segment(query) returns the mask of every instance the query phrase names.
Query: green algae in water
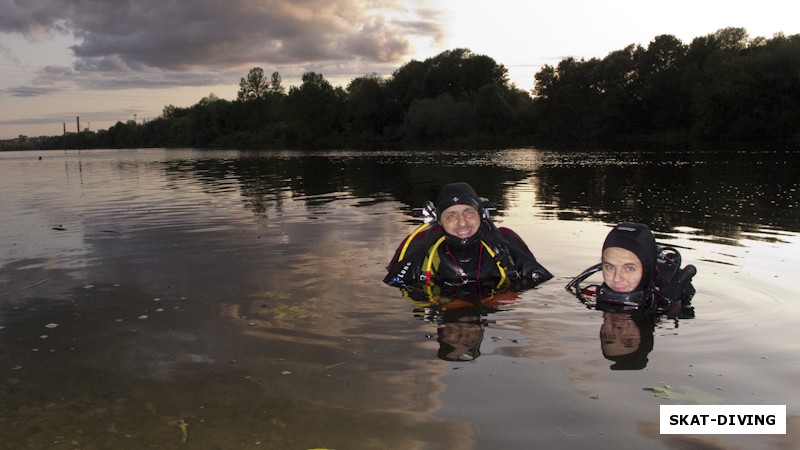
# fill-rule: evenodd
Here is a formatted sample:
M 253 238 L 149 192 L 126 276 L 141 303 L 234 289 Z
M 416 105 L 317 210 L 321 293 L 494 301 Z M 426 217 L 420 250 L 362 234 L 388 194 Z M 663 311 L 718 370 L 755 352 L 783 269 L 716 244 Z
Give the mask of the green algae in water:
M 661 388 L 655 387 L 645 387 L 641 389 L 652 392 L 655 396 L 671 400 L 682 402 L 689 402 L 697 404 L 717 404 L 723 401 L 721 397 L 701 389 L 696 388 L 689 386 L 682 386 L 677 390 L 672 389 L 669 385 L 665 385 Z

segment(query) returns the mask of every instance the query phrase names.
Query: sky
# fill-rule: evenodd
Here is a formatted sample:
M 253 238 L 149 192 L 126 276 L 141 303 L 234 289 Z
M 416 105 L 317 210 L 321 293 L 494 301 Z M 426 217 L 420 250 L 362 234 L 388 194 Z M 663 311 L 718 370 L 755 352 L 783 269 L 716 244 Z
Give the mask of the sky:
M 267 75 L 279 71 L 285 87 L 299 85 L 303 72 L 317 71 L 333 84 L 345 87 L 351 79 L 371 73 L 387 76 L 411 60 L 423 60 L 450 49 L 465 48 L 489 57 L 508 68 L 510 79 L 519 89 L 532 90 L 534 74 L 545 64 L 555 65 L 565 57 L 601 58 L 632 43 L 647 46 L 657 35 L 672 34 L 685 43 L 727 27 L 745 27 L 750 37 L 800 34 L 800 2 L 792 0 L 727 1 L 703 0 L 660 2 L 633 0 L 598 1 L 581 0 L 303 0 L 0 0 L 0 139 L 57 134 L 77 129 L 80 116 L 80 129 L 106 129 L 119 121 L 142 121 L 158 117 L 166 106 L 188 107 L 213 93 L 221 99 L 235 100 L 240 79 L 253 67 L 261 67 Z

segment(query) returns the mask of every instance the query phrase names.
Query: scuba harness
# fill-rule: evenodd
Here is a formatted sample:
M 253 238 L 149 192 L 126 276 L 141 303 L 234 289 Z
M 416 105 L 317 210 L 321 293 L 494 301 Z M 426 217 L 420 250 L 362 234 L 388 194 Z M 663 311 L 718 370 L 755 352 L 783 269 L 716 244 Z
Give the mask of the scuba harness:
M 646 308 L 650 307 L 645 290 L 640 290 L 624 293 L 614 291 L 603 283 L 600 284 L 594 283 L 584 286 L 581 283 L 596 273 L 602 271 L 602 264 L 598 263 L 590 267 L 574 278 L 566 285 L 566 289 L 574 295 L 583 303 L 590 307 L 602 304 L 613 306 L 615 310 L 624 311 L 638 310 L 642 307 Z M 652 293 L 652 286 L 648 286 L 647 293 Z
M 440 273 L 440 267 L 446 266 L 459 277 L 459 282 L 452 280 L 440 280 L 446 284 L 466 284 L 473 280 L 463 278 L 467 275 L 460 265 L 461 262 L 474 264 L 472 255 L 464 261 L 460 261 L 465 252 L 459 251 L 473 245 L 478 245 L 478 256 L 475 281 L 479 283 L 484 251 L 494 263 L 492 270 L 496 267 L 498 276 L 492 278 L 498 280 L 493 289 L 498 289 L 504 286 L 509 279 L 516 279 L 520 277 L 516 271 L 515 266 L 507 247 L 499 237 L 501 233 L 491 219 L 491 211 L 497 210 L 486 197 L 479 197 L 480 204 L 479 210 L 481 223 L 476 233 L 468 239 L 459 239 L 444 232 L 427 251 L 422 266 L 422 273 L 419 280 L 429 286 L 434 282 L 433 278 L 436 273 Z M 431 202 L 426 202 L 422 212 L 424 218 L 432 222 L 440 220 L 436 211 Z M 450 256 L 449 260 L 440 256 L 439 249 L 443 244 L 446 248 L 446 254 Z
M 492 281 L 497 280 L 495 289 L 501 288 L 511 280 L 519 279 L 520 275 L 517 270 L 506 243 L 501 239 L 500 232 L 491 219 L 490 212 L 497 210 L 486 198 L 480 197 L 481 205 L 480 209 L 481 224 L 476 234 L 469 238 L 458 241 L 455 237 L 447 234 L 438 222 L 439 218 L 436 208 L 431 201 L 427 201 L 422 208 L 412 209 L 412 216 L 423 218 L 424 223 L 415 229 L 406 239 L 398 250 L 394 273 L 390 273 L 384 281 L 390 284 L 399 285 L 406 284 L 408 272 L 412 272 L 413 282 L 428 286 L 436 282 L 442 282 L 453 285 L 480 282 L 480 274 L 484 261 L 483 256 L 487 255 L 494 264 L 487 268 L 493 273 Z M 468 247 L 472 250 L 472 245 L 478 245 L 478 255 L 459 261 L 458 255 L 460 249 Z M 465 279 L 466 274 L 460 263 L 468 263 L 476 267 L 477 279 Z M 441 275 L 441 270 L 447 268 L 460 279 L 439 280 L 437 274 Z M 439 251 L 443 245 L 449 258 L 442 258 Z M 421 267 L 413 267 L 415 261 L 422 261 Z M 477 257 L 477 261 L 471 260 Z

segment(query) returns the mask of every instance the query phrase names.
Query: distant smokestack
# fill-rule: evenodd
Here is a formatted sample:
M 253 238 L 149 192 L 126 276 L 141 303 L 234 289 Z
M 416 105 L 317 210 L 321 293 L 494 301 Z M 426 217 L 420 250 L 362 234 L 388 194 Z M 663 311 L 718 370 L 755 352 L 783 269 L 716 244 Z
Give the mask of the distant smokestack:
M 66 123 L 64 122 L 62 123 L 63 127 L 63 134 L 65 135 L 67 131 L 66 130 Z
M 77 132 L 80 133 L 80 117 L 78 116 L 76 117 L 77 125 Z

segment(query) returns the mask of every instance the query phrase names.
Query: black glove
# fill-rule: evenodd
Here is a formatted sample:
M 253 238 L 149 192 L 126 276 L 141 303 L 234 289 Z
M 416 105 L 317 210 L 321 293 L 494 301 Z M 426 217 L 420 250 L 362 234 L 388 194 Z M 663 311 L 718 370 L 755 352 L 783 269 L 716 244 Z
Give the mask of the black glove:
M 550 279 L 554 276 L 538 262 L 525 243 L 513 232 L 503 233 L 495 227 L 491 221 L 485 220 L 485 225 L 481 231 L 481 238 L 494 249 L 501 264 L 511 272 L 508 276 L 513 280 L 519 279 L 523 281 L 527 287 L 532 287 Z

